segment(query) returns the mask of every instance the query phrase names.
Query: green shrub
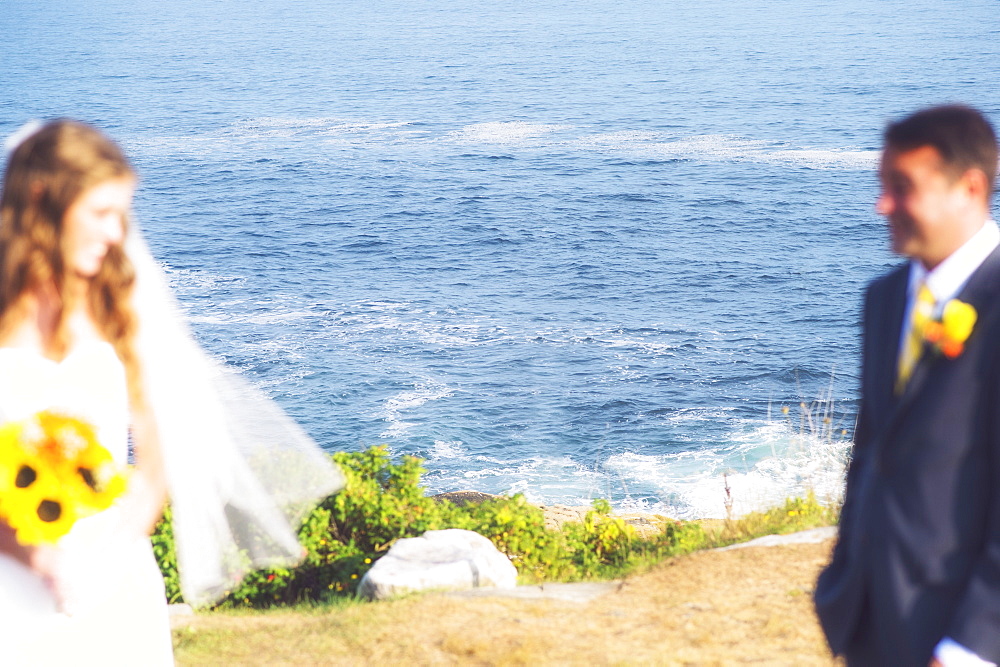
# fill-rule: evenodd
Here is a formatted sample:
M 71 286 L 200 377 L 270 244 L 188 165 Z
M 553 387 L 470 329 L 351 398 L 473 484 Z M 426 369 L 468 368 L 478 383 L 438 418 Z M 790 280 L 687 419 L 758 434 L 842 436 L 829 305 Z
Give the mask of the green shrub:
M 172 516 L 171 509 L 168 505 L 164 510 L 163 516 L 154 529 L 151 539 L 153 552 L 163 576 L 166 596 L 168 603 L 180 602 L 182 599 L 179 582 L 172 524 Z
M 816 503 L 815 498 L 788 500 L 785 507 L 748 517 L 749 523 L 728 525 L 723 535 L 708 535 L 699 523 L 664 520 L 662 530 L 652 537 L 640 538 L 633 527 L 611 514 L 607 500 L 596 500 L 582 522 L 568 523 L 557 530 L 546 528 L 542 510 L 528 503 L 521 494 L 463 506 L 426 496 L 419 482 L 424 470 L 419 459 L 406 455 L 395 464 L 384 445 L 356 453 L 337 453 L 332 456 L 347 476 L 345 489 L 323 501 L 304 519 L 298 533 L 307 555 L 296 569 L 274 568 L 250 573 L 220 604 L 229 607 L 260 607 L 330 599 L 335 596 L 353 595 L 362 576 L 398 538 L 419 536 L 429 529 L 462 528 L 487 536 L 516 565 L 521 583 L 618 578 L 669 557 L 736 540 L 737 533 L 753 538 L 753 531 L 781 532 L 787 527 L 801 527 L 803 523 L 829 521 L 830 512 Z M 165 579 L 169 601 L 180 601 L 169 510 L 153 535 L 154 550 Z

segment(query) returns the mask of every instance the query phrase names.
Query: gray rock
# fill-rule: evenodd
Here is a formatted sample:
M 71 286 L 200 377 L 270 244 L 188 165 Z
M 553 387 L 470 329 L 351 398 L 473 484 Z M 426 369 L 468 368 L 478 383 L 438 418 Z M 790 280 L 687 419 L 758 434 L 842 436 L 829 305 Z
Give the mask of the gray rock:
M 363 578 L 359 587 L 359 595 L 373 599 L 383 599 L 406 593 L 427 590 L 460 590 L 483 587 L 512 588 L 516 586 L 517 572 L 511 561 L 486 538 L 472 531 L 456 529 L 425 532 L 421 537 L 399 539 L 385 556 L 378 560 Z

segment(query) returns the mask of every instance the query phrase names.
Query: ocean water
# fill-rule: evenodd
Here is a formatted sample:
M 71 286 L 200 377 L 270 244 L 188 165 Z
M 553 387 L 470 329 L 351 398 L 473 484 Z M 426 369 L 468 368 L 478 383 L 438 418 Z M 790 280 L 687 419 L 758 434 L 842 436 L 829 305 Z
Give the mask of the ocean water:
M 619 509 L 644 509 L 685 518 L 724 514 L 727 486 L 736 512 L 769 504 L 810 488 L 826 499 L 838 496 L 857 407 L 858 310 L 865 283 L 895 263 L 873 207 L 880 133 L 886 121 L 928 104 L 963 100 L 1000 123 L 1000 8 L 994 0 L 693 1 L 334 2 L 285 0 L 59 1 L 2 0 L 0 9 L 0 134 L 7 135 L 29 119 L 71 116 L 99 124 L 122 143 L 142 175 L 135 216 L 162 261 L 202 343 L 271 394 L 331 452 L 387 443 L 393 453 L 423 456 L 429 491 L 521 492 L 534 502 L 581 504 L 605 496 Z

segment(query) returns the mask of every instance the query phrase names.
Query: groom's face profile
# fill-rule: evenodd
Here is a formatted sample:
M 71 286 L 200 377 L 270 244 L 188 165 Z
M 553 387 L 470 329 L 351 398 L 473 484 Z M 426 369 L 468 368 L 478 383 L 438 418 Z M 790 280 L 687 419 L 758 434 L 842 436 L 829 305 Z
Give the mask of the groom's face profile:
M 876 204 L 876 211 L 887 219 L 893 252 L 919 260 L 930 270 L 950 255 L 962 243 L 959 239 L 962 232 L 959 220 L 968 203 L 968 191 L 963 185 L 964 177 L 955 178 L 948 170 L 938 150 L 932 146 L 927 145 L 909 150 L 900 150 L 889 147 L 884 150 L 879 170 L 881 192 Z

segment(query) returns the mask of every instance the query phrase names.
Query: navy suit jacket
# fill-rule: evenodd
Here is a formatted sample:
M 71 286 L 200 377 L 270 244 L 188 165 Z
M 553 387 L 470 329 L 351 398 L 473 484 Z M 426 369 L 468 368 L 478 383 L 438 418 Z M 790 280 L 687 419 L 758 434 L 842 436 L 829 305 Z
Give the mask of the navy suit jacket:
M 1000 252 L 998 248 L 975 271 L 957 298 L 975 306 L 979 318 L 960 356 L 951 359 L 927 349 L 901 396 L 894 393 L 898 349 L 906 298 L 908 268 L 906 264 L 869 285 L 864 308 L 861 403 L 838 538 L 832 560 L 817 582 L 815 600 L 818 614 L 834 653 L 850 652 L 863 613 L 881 663 L 889 665 L 927 665 L 937 642 L 947 635 L 985 659 L 1000 663 Z

